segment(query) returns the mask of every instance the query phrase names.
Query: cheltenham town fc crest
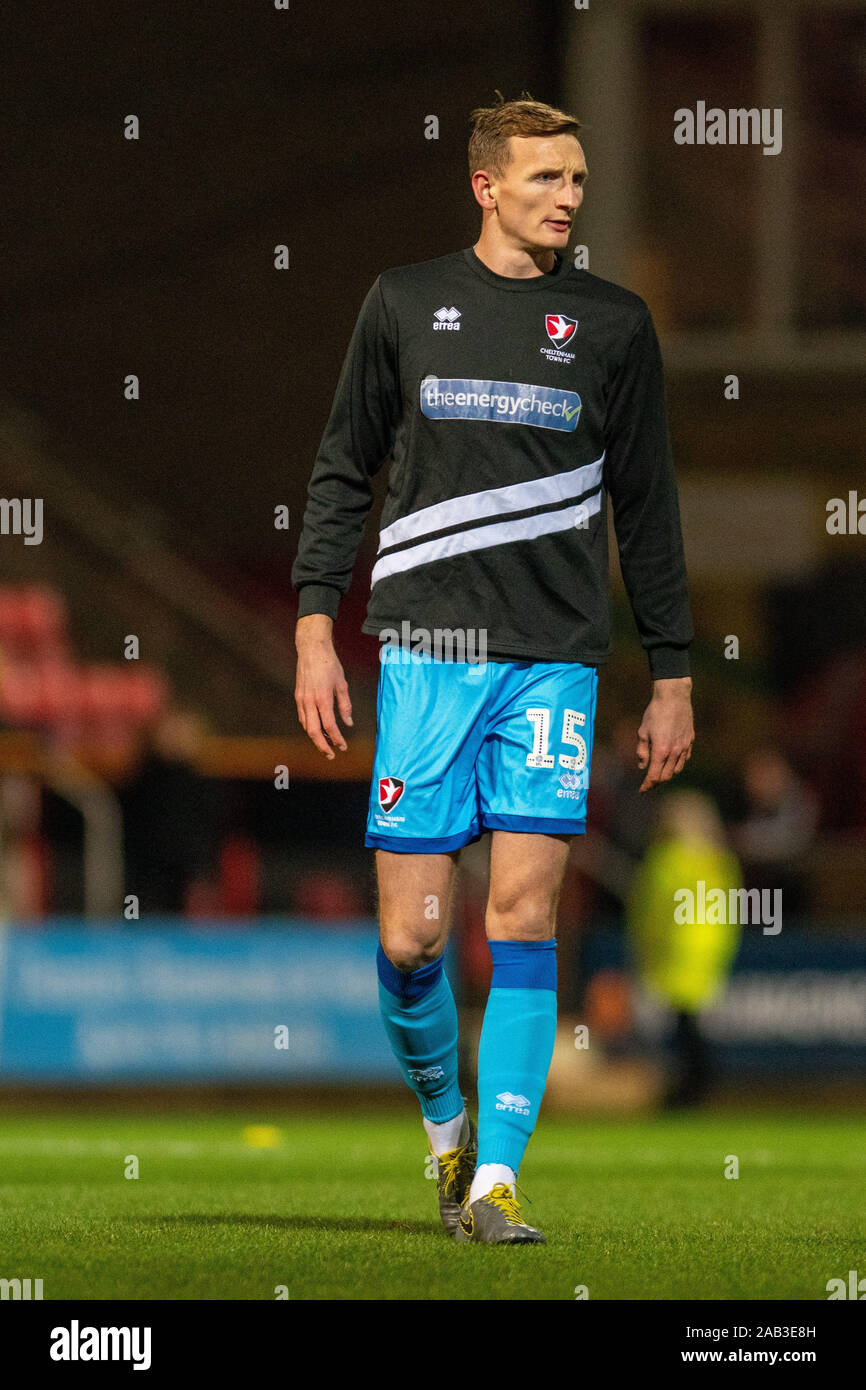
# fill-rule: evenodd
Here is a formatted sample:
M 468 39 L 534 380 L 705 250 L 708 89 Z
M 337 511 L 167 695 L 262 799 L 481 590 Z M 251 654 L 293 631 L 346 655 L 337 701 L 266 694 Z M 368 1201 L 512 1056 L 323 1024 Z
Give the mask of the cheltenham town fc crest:
M 391 812 L 402 796 L 405 784 L 402 778 L 388 776 L 379 779 L 378 790 L 380 806 L 385 813 Z
M 578 321 L 560 314 L 549 314 L 545 314 L 545 325 L 549 337 L 556 347 L 562 347 L 572 338 L 578 325 Z

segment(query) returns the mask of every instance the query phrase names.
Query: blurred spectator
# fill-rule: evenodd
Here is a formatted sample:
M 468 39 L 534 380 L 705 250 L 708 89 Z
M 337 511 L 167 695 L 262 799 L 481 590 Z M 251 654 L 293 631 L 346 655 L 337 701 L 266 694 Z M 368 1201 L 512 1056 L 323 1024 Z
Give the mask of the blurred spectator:
M 610 747 L 599 746 L 593 755 L 592 784 L 597 796 L 599 814 L 594 828 L 601 830 L 609 841 L 636 861 L 642 858 L 652 838 L 657 823 L 658 807 L 652 797 L 638 795 L 638 789 L 645 775 L 637 765 L 637 720 L 632 716 L 622 716 L 614 722 Z
M 218 828 L 215 785 L 197 770 L 196 764 L 205 732 L 203 721 L 195 712 L 171 706 L 160 719 L 131 778 L 121 790 L 126 860 L 126 894 L 137 894 L 141 913 L 181 913 L 194 908 L 216 876 Z
M 593 752 L 587 836 L 581 851 L 581 862 L 589 869 L 593 882 L 590 917 L 593 926 L 625 927 L 625 900 L 635 867 L 648 849 L 658 818 L 657 797 L 638 794 L 644 776 L 637 764 L 637 717 L 621 715 L 614 723 L 609 744 L 597 742 Z
M 797 754 L 809 768 L 811 783 L 820 795 L 822 829 L 866 827 L 866 645 L 855 646 L 846 646 L 825 658 L 818 651 L 814 661 L 786 701 L 781 715 L 787 727 L 797 729 Z M 819 636 L 843 620 L 837 615 L 842 606 L 838 598 L 831 624 L 828 611 L 834 595 L 811 596 L 814 629 L 810 635 L 814 645 Z M 795 609 L 799 613 L 803 605 L 798 602 Z M 784 592 L 778 600 L 781 610 Z
M 763 746 L 752 751 L 744 761 L 743 778 L 747 807 L 746 817 L 731 829 L 731 837 L 741 859 L 747 888 L 781 890 L 785 912 L 795 917 L 809 909 L 808 878 L 801 860 L 814 843 L 819 816 L 818 797 L 796 774 L 783 754 L 773 746 Z
M 359 886 L 345 873 L 328 870 L 310 870 L 301 877 L 296 893 L 294 907 L 299 914 L 319 920 L 350 922 L 362 916 L 364 911 L 364 900 Z
M 37 779 L 27 774 L 10 773 L 0 776 L 0 921 L 36 919 L 45 913 L 49 872 L 46 847 L 40 835 L 41 789 Z
M 740 868 L 735 855 L 728 849 L 720 816 L 710 798 L 698 791 L 674 791 L 662 801 L 657 835 L 636 873 L 627 907 L 629 938 L 641 983 L 675 1013 L 673 1040 L 676 1070 L 664 1100 L 667 1106 L 698 1105 L 705 1097 L 713 1076 L 709 1045 L 700 1027 L 700 1014 L 723 991 L 741 936 L 737 923 L 706 921 L 708 915 L 729 916 L 701 910 L 697 886 L 702 880 L 707 894 L 721 888 L 728 902 L 729 889 L 742 887 Z M 675 895 L 686 888 L 694 894 L 694 921 L 677 921 L 686 914 L 678 910 L 679 900 Z

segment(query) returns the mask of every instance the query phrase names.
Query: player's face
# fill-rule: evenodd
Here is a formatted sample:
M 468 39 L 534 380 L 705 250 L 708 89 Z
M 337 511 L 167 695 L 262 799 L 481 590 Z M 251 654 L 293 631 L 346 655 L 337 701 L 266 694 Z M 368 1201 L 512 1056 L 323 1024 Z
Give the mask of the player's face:
M 560 249 L 566 246 L 574 216 L 582 201 L 587 169 L 580 143 L 574 135 L 562 134 L 548 137 L 510 136 L 511 161 L 507 167 L 505 176 L 491 183 L 490 191 L 496 201 L 501 231 L 515 244 L 527 249 L 548 248 Z

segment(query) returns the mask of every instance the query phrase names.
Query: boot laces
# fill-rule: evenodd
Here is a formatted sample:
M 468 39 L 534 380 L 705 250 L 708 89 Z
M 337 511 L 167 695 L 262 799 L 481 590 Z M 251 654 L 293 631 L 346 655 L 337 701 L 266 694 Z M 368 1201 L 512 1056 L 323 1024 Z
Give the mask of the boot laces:
M 438 1164 L 440 1176 L 444 1175 L 446 1191 L 455 1186 L 459 1175 L 461 1163 L 465 1150 L 457 1149 L 438 1156 Z
M 513 1191 L 511 1185 L 499 1182 L 495 1184 L 485 1199 L 500 1210 L 510 1224 L 526 1224 L 521 1215 L 519 1206 Z

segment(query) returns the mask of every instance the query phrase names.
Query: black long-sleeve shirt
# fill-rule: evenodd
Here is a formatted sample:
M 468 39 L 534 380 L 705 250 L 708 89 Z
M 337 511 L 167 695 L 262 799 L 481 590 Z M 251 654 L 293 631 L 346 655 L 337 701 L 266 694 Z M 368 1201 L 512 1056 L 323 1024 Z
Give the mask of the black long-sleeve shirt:
M 320 612 L 334 617 L 349 584 L 372 494 L 371 479 L 390 455 L 391 465 L 364 631 L 378 635 L 403 628 L 484 630 L 488 657 L 602 664 L 610 657 L 609 573 L 606 496 L 611 495 L 621 568 L 640 637 L 654 678 L 689 675 L 688 646 L 693 636 L 659 346 L 648 306 L 638 295 L 571 265 L 558 255 L 552 273 L 519 279 L 497 275 L 469 248 L 427 262 L 385 270 L 368 291 L 354 329 L 314 467 L 292 581 L 299 592 L 298 617 Z

